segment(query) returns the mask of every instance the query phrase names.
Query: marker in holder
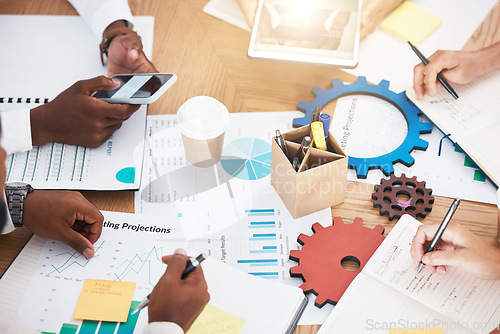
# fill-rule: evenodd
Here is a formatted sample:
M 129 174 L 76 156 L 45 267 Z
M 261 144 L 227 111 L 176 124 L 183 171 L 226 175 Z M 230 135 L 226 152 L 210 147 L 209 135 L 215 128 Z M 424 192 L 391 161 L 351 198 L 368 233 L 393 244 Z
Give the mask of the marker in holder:
M 311 123 L 311 128 L 314 141 L 316 148 L 323 150 L 327 150 L 326 142 L 324 134 L 323 125 L 323 123 L 319 121 Z
M 330 125 L 331 118 L 330 115 L 326 114 L 320 114 L 319 117 L 319 122 L 320 120 L 323 124 L 324 134 L 325 137 L 329 137 L 328 136 Z

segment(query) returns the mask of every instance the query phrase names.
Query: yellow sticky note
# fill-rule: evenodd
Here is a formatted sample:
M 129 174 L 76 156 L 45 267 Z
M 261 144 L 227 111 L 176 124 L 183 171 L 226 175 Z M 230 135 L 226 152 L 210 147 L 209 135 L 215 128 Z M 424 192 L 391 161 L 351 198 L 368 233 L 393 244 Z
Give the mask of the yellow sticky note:
M 389 329 L 389 334 L 443 334 L 444 332 L 442 328 L 436 328 L 432 329 Z
M 79 297 L 73 318 L 77 319 L 103 321 L 122 322 L 126 322 L 131 305 L 136 282 L 128 282 L 101 280 L 86 279 Z
M 209 333 L 226 334 L 234 334 L 239 333 L 246 320 L 233 315 L 208 304 L 186 333 L 187 334 L 205 334 Z
M 405 1 L 384 20 L 381 24 L 381 28 L 394 35 L 417 46 L 427 38 L 433 31 L 439 27 L 443 20 L 439 17 L 415 5 L 409 1 Z

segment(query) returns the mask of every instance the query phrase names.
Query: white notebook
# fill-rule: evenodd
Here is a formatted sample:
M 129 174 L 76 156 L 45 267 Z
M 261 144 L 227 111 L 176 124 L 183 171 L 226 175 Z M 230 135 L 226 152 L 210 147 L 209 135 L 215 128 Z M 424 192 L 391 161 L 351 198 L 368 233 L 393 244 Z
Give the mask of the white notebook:
M 318 333 L 388 333 L 390 329 L 441 329 L 446 333 L 488 333 L 500 324 L 500 280 L 484 280 L 478 279 L 459 269 L 450 267 L 446 274 L 430 274 L 425 269 L 418 275 L 410 256 L 410 249 L 412 241 L 420 222 L 408 215 L 404 215 L 399 221 L 346 291 Z
M 186 248 L 187 244 L 181 225 L 178 220 L 157 216 L 138 215 L 114 212 L 104 212 L 105 222 L 101 237 L 94 245 L 96 251 L 93 259 L 87 260 L 70 248 L 60 242 L 47 240 L 34 236 L 27 244 L 0 280 L 0 309 L 10 310 L 25 324 L 37 331 L 57 333 L 64 325 L 82 329 L 83 321 L 72 318 L 84 279 L 100 279 L 137 282 L 133 299 L 136 303 L 148 295 L 166 269 L 166 265 L 161 261 L 161 257 L 172 253 L 176 248 Z M 301 314 L 307 303 L 307 299 L 300 288 L 248 274 L 208 256 L 201 265 L 207 282 L 210 299 L 209 305 L 225 313 L 227 318 L 238 318 L 242 326 L 239 333 L 267 333 L 271 334 L 292 333 Z M 147 309 L 143 309 L 136 320 L 130 317 L 125 325 L 135 333 L 141 333 L 148 322 Z M 235 322 L 213 319 L 213 322 L 230 325 Z M 192 250 L 190 255 L 196 256 L 199 252 Z
M 459 97 L 456 101 L 444 88 L 440 87 L 435 97 L 427 96 L 419 102 L 412 87 L 406 91 L 408 97 L 434 124 L 466 153 L 496 185 L 500 187 L 500 151 L 497 146 L 500 141 L 500 114 L 498 106 L 498 88 L 500 84 L 500 70 L 496 70 L 480 77 L 470 84 L 464 85 L 452 84 Z

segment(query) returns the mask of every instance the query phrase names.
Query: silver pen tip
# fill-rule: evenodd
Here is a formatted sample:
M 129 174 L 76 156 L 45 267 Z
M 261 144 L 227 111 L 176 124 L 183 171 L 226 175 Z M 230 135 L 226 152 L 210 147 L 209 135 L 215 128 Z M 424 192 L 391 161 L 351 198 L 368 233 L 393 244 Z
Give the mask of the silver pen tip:
M 426 265 L 422 262 L 421 261 L 417 270 L 417 274 L 419 274 L 424 267 Z

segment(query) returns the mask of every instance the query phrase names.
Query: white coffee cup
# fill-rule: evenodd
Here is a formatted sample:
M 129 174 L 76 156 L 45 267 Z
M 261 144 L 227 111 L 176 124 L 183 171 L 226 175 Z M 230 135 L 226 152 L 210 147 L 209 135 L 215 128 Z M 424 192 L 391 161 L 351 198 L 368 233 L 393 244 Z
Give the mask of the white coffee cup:
M 197 167 L 208 167 L 217 163 L 221 157 L 225 132 L 229 124 L 229 113 L 226 107 L 220 102 L 212 97 L 204 96 L 199 96 L 188 99 L 180 108 L 177 113 L 177 120 L 182 136 L 185 151 L 188 162 Z

